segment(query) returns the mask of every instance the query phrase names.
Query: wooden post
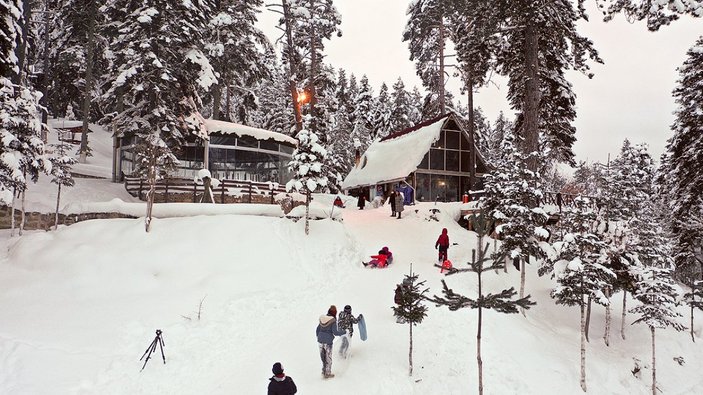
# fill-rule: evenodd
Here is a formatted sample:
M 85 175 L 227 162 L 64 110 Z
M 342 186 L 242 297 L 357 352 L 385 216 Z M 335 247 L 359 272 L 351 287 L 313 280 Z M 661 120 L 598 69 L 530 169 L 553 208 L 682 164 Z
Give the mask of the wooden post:
M 168 179 L 166 179 L 165 182 L 165 203 L 168 203 Z
M 250 181 L 248 181 L 248 185 L 249 185 L 248 189 L 250 190 L 248 192 L 249 196 L 249 203 L 252 203 L 252 182 Z
M 194 180 L 193 185 L 193 203 L 196 203 L 197 199 L 197 185 Z
M 225 189 L 224 182 L 221 182 L 219 186 L 220 186 L 221 190 L 221 204 L 224 204 L 225 202 Z

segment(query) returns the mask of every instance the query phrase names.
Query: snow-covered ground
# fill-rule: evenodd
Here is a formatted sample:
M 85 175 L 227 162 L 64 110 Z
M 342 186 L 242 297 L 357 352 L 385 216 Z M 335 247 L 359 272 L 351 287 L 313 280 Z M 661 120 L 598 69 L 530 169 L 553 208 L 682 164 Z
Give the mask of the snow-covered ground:
M 475 274 L 440 275 L 433 246 L 443 227 L 448 228 L 451 241 L 459 244 L 448 249 L 450 258 L 459 267 L 470 258 L 476 235 L 457 226 L 459 203 L 440 204 L 439 222 L 428 218 L 433 202 L 406 208 L 401 220 L 390 217 L 389 207 L 359 209 L 349 200 L 340 220 L 312 220 L 310 234 L 304 235 L 304 222 L 268 215 L 236 214 L 201 215 L 200 205 L 182 204 L 184 216 L 154 219 L 151 233 L 145 233 L 143 219 L 92 220 L 48 232 L 31 231 L 18 238 L 0 231 L 0 394 L 261 394 L 266 390 L 273 362 L 280 361 L 298 386 L 300 394 L 385 394 L 477 394 L 476 310 L 451 311 L 431 305 L 426 320 L 414 329 L 414 376 L 408 377 L 408 326 L 395 323 L 391 308 L 394 288 L 413 267 L 434 294 L 439 294 L 443 277 L 458 292 L 473 293 L 477 287 Z M 579 384 L 579 310 L 555 305 L 549 296 L 552 280 L 536 276 L 536 267 L 528 267 L 527 290 L 537 303 L 525 316 L 484 312 L 483 347 L 485 394 L 581 394 Z M 603 345 L 604 308 L 594 305 L 587 356 L 588 394 L 650 394 L 650 336 L 647 327 L 629 325 L 635 317 L 628 316 L 625 341 L 620 338 L 621 293 L 613 296 L 613 327 L 610 347 Z M 687 332 L 657 331 L 657 377 L 662 394 L 701 394 L 703 359 L 698 328 L 694 344 Z M 332 368 L 335 378 L 323 381 L 315 333 L 316 321 L 334 303 L 340 311 L 346 303 L 365 316 L 370 337 L 364 342 L 353 338 L 351 359 L 335 358 Z M 104 180 L 80 180 L 78 188 L 66 192 L 65 204 L 94 204 L 119 198 L 134 205 L 143 205 L 125 193 L 123 186 Z M 488 292 L 519 284 L 519 273 L 511 266 L 507 273 L 486 273 Z M 158 352 L 142 372 L 140 358 L 158 330 L 164 331 L 166 365 Z M 386 245 L 396 257 L 388 269 L 367 269 L 360 263 Z M 28 206 L 53 208 L 55 196 L 33 184 L 28 195 Z M 331 208 L 332 196 L 317 195 L 316 201 Z M 634 376 L 635 359 L 642 369 Z M 683 366 L 673 358 L 683 357 Z

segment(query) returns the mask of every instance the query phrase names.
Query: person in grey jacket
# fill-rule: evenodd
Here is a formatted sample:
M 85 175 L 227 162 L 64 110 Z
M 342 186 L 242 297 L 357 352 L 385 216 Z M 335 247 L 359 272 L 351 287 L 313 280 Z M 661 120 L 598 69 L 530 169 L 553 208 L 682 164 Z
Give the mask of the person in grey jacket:
M 334 336 L 341 336 L 346 334 L 346 331 L 339 330 L 336 319 L 337 311 L 336 306 L 332 305 L 328 310 L 327 314 L 320 317 L 318 325 L 316 329 L 316 334 L 319 345 L 320 356 L 322 361 L 322 374 L 324 378 L 331 378 L 335 375 L 331 373 L 332 355 Z
M 396 191 L 395 204 L 395 210 L 397 213 L 397 219 L 401 219 L 401 214 L 404 209 L 404 196 L 402 192 L 398 191 Z

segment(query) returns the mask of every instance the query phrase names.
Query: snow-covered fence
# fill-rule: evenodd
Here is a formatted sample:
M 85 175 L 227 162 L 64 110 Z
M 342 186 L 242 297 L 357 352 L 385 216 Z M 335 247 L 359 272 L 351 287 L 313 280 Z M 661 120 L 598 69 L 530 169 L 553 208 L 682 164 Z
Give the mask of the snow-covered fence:
M 71 225 L 78 222 L 95 219 L 135 218 L 138 217 L 132 215 L 114 212 L 92 212 L 88 213 L 82 213 L 68 214 L 58 213 L 58 225 Z M 54 228 L 55 213 L 26 212 L 25 217 L 24 230 L 50 230 Z M 10 229 L 11 225 L 11 208 L 6 206 L 0 206 L 0 229 Z M 21 220 L 21 211 L 16 208 L 14 212 L 16 227 L 18 227 Z
M 259 182 L 240 180 L 226 180 L 220 180 L 219 186 L 212 188 L 214 198 L 217 203 L 265 203 L 276 204 L 275 196 L 280 193 L 285 193 L 285 186 L 277 183 Z M 156 187 L 155 202 L 197 202 L 199 197 L 204 193 L 204 186 L 191 179 L 177 178 L 158 180 Z M 136 177 L 125 177 L 124 181 L 127 192 L 141 200 L 145 200 L 148 189 L 148 184 L 146 180 Z

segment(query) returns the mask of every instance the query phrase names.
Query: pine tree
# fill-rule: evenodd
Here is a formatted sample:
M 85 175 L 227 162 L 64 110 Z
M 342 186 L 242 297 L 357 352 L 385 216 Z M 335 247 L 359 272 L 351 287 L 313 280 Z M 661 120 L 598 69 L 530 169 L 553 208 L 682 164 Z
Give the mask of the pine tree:
M 390 132 L 390 121 L 391 109 L 389 100 L 388 88 L 384 81 L 381 86 L 379 94 L 374 100 L 373 117 L 372 138 L 380 137 L 381 138 L 387 136 Z
M 542 196 L 539 174 L 527 168 L 527 156 L 518 151 L 513 134 L 509 134 L 504 138 L 502 147 L 504 155 L 493 171 L 484 177 L 484 188 L 487 196 L 483 200 L 483 206 L 491 220 L 496 221 L 496 232 L 503 241 L 500 248 L 501 253 L 511 260 L 521 272 L 520 298 L 524 297 L 525 263 L 529 263 L 530 257 L 540 259 L 546 256 L 539 244 L 538 236 L 547 233 L 543 226 L 546 222 L 547 216 L 543 210 L 539 208 Z
M 557 304 L 580 307 L 581 357 L 580 382 L 581 388 L 586 392 L 586 313 L 587 297 L 606 307 L 610 302 L 607 296 L 610 292 L 611 283 L 615 277 L 614 273 L 606 267 L 607 260 L 606 245 L 592 230 L 595 219 L 595 214 L 590 208 L 590 202 L 583 198 L 576 198 L 575 203 L 575 208 L 570 208 L 563 211 L 560 220 L 567 232 L 561 241 L 554 243 L 556 255 L 547 259 L 546 266 L 552 269 L 552 276 L 556 278 L 558 284 L 551 293 Z M 540 271 L 541 275 L 546 271 L 544 266 Z
M 604 15 L 604 21 L 611 21 L 617 13 L 624 13 L 628 20 L 646 20 L 649 31 L 657 31 L 661 26 L 668 25 L 673 21 L 678 19 L 680 15 L 689 15 L 693 17 L 703 17 L 703 3 L 699 0 L 659 1 L 641 0 L 620 0 L 616 1 L 608 0 L 597 0 L 597 4 Z
M 412 376 L 413 372 L 413 327 L 421 323 L 426 316 L 427 308 L 422 302 L 428 289 L 424 287 L 426 281 L 418 281 L 419 276 L 413 273 L 411 263 L 410 274 L 405 276 L 402 284 L 397 285 L 402 289 L 399 302 L 396 306 L 393 306 L 394 316 L 398 318 L 403 322 L 408 323 L 409 329 L 409 375 Z
M 360 80 L 358 93 L 354 99 L 354 108 L 353 117 L 355 121 L 353 128 L 353 137 L 359 139 L 364 145 L 364 149 L 368 146 L 368 142 L 372 139 L 374 121 L 373 117 L 374 99 L 373 90 L 370 85 L 367 77 L 364 75 Z
M 391 133 L 411 127 L 412 123 L 410 119 L 411 108 L 410 97 L 401 78 L 399 77 L 396 83 L 392 85 L 393 90 L 390 97 L 391 105 L 391 110 L 389 122 L 389 129 Z
M 31 88 L 25 85 L 26 80 L 17 77 L 26 73 L 20 63 L 19 48 L 24 45 L 21 41 L 26 37 L 21 29 L 28 29 L 28 21 L 22 21 L 25 15 L 22 11 L 23 1 L 7 1 L 0 4 L 0 15 L 4 15 L 4 23 L 0 24 L 0 87 L 0 151 L 2 155 L 0 162 L 0 202 L 11 206 L 12 224 L 12 235 L 14 235 L 15 194 L 21 193 L 22 198 L 20 236 L 22 233 L 25 215 L 24 208 L 24 197 L 29 181 L 36 182 L 41 172 L 48 173 L 51 169 L 51 165 L 44 153 L 44 144 L 41 138 L 42 132 L 47 130 L 46 125 L 40 122 L 39 94 Z M 12 78 L 18 80 L 19 84 L 13 82 Z
M 200 49 L 204 47 L 203 33 L 207 31 L 207 20 L 213 1 L 170 3 L 153 0 L 137 3 L 126 0 L 112 0 L 100 9 L 112 23 L 105 27 L 110 32 L 117 32 L 109 45 L 115 57 L 110 71 L 111 86 L 105 96 L 107 100 L 116 103 L 121 102 L 124 109 L 114 117 L 119 136 L 136 136 L 140 142 L 137 147 L 137 153 L 142 159 L 137 161 L 138 173 L 147 176 L 150 186 L 147 208 L 146 230 L 149 230 L 154 186 L 162 171 L 170 169 L 176 162 L 174 152 L 178 152 L 186 141 L 197 141 L 206 138 L 204 122 L 198 111 L 200 104 L 198 89 L 207 90 L 215 80 L 212 68 Z
M 248 113 L 255 110 L 257 96 L 254 89 L 258 81 L 272 78 L 264 56 L 273 55 L 269 50 L 271 45 L 263 32 L 255 26 L 259 9 L 263 5 L 263 0 L 220 0 L 215 3 L 212 16 L 207 24 L 205 51 L 217 77 L 217 82 L 212 85 L 213 107 L 212 117 L 216 119 L 237 120 L 244 123 L 249 119 Z M 229 114 L 230 107 L 221 112 L 224 88 L 225 103 L 234 102 L 234 117 Z
M 651 331 L 652 351 L 652 395 L 657 395 L 656 376 L 655 330 L 658 328 L 662 329 L 670 326 L 679 332 L 687 328 L 674 319 L 681 316 L 676 310 L 678 292 L 676 291 L 671 269 L 666 268 L 668 258 L 662 256 L 657 266 L 646 266 L 638 284 L 638 290 L 634 297 L 643 304 L 633 308 L 630 312 L 641 315 L 632 324 L 642 323 L 647 325 Z
M 695 281 L 692 286 L 690 292 L 684 294 L 684 302 L 690 306 L 690 331 L 691 337 L 693 342 L 695 342 L 694 331 L 694 309 L 703 310 L 703 281 Z
M 286 185 L 286 190 L 291 192 L 292 188 L 306 196 L 305 231 L 307 236 L 309 233 L 309 209 L 311 198 L 311 194 L 327 186 L 328 182 L 323 166 L 327 153 L 325 149 L 319 144 L 317 135 L 304 129 L 297 136 L 299 143 L 289 164 L 289 169 L 294 176 Z
M 703 240 L 703 204 L 699 198 L 703 193 L 703 172 L 699 171 L 701 161 L 700 154 L 703 150 L 703 96 L 700 88 L 703 83 L 703 36 L 687 51 L 687 57 L 684 63 L 679 69 L 679 78 L 673 94 L 676 100 L 675 121 L 672 126 L 673 136 L 668 140 L 665 153 L 662 158 L 659 180 L 660 187 L 671 213 L 670 229 L 673 235 L 675 252 L 674 259 L 677 277 L 690 286 L 696 280 L 703 278 L 703 257 L 696 250 Z
M 450 275 L 462 272 L 473 272 L 477 274 L 478 282 L 477 298 L 473 299 L 457 293 L 448 287 L 445 280 L 442 281 L 444 297 L 434 296 L 428 300 L 438 305 L 446 306 L 453 311 L 463 308 L 474 308 L 478 310 L 477 336 L 478 393 L 483 395 L 483 364 L 481 350 L 482 328 L 482 309 L 494 310 L 501 313 L 512 314 L 518 313 L 519 309 L 528 309 L 537 303 L 530 300 L 530 295 L 514 300 L 516 293 L 513 287 L 503 290 L 497 294 L 484 294 L 482 279 L 482 273 L 493 270 L 497 271 L 503 268 L 505 260 L 503 255 L 488 256 L 489 243 L 483 244 L 483 240 L 489 233 L 493 224 L 482 212 L 478 215 L 473 215 L 469 221 L 477 235 L 478 256 L 476 259 L 476 250 L 472 250 L 473 259 L 469 264 L 472 267 L 465 269 L 450 269 L 446 275 Z
M 61 143 L 53 146 L 54 150 L 53 155 L 48 158 L 52 162 L 51 174 L 52 178 L 51 182 L 57 184 L 58 188 L 56 204 L 54 229 L 56 230 L 58 226 L 59 211 L 62 186 L 71 187 L 75 184 L 71 171 L 72 166 L 77 163 L 76 159 L 72 156 L 68 154 L 70 148 L 68 144 Z

